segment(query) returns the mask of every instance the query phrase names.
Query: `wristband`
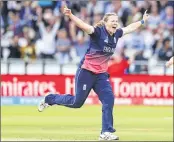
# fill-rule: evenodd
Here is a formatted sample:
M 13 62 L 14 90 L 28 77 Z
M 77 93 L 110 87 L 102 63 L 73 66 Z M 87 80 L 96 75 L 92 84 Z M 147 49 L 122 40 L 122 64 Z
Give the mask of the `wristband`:
M 143 25 L 144 24 L 144 20 L 141 20 L 141 24 Z

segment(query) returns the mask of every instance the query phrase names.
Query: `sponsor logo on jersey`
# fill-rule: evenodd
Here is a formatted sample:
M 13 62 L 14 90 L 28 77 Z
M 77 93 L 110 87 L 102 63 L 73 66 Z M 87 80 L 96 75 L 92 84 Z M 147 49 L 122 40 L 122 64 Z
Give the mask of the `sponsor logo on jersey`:
M 109 46 L 104 46 L 103 52 L 112 53 L 116 52 L 115 51 L 115 48 L 107 47 Z

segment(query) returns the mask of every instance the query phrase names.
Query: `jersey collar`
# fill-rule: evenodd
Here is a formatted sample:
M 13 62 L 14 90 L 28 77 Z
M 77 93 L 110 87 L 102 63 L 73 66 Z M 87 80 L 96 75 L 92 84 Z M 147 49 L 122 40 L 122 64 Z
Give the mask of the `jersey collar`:
M 108 36 L 115 37 L 115 33 L 111 36 L 107 30 L 105 25 L 104 24 L 103 28 L 105 32 Z

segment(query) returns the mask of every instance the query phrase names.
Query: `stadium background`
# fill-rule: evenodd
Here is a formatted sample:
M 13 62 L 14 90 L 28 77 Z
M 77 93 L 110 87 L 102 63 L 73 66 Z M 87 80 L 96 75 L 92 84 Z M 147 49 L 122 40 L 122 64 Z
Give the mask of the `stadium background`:
M 78 110 L 55 106 L 42 113 L 38 113 L 36 106 L 38 102 L 42 98 L 44 93 L 49 91 L 53 92 L 74 94 L 74 75 L 80 60 L 88 47 L 89 40 L 89 36 L 76 27 L 68 18 L 63 16 L 62 11 L 62 7 L 66 4 L 71 9 L 74 14 L 89 24 L 93 25 L 99 21 L 105 12 L 116 12 L 120 18 L 120 27 L 126 26 L 133 22 L 140 20 L 146 8 L 151 16 L 147 23 L 135 32 L 125 36 L 119 40 L 115 53 L 110 62 L 113 65 L 108 69 L 111 74 L 110 80 L 112 84 L 114 93 L 116 97 L 114 110 L 115 126 L 118 134 L 122 140 L 137 141 L 150 141 L 154 140 L 159 141 L 173 141 L 173 66 L 167 69 L 165 66 L 166 61 L 173 55 L 173 35 L 174 25 L 173 12 L 174 2 L 165 0 L 161 1 L 102 1 L 90 0 L 88 1 L 12 1 L 0 2 L 1 18 L 0 16 L 1 26 L 1 94 L 1 139 L 22 141 L 31 140 L 97 140 L 100 131 L 101 119 L 101 106 L 95 93 L 92 90 L 84 106 Z

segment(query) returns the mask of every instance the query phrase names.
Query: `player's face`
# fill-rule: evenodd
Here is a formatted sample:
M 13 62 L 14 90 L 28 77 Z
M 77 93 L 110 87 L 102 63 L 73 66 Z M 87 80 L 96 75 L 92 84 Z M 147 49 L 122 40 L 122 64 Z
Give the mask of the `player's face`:
M 113 16 L 109 16 L 107 21 L 105 23 L 106 28 L 110 34 L 111 34 L 115 33 L 118 26 L 118 17 L 115 15 L 111 15 Z

